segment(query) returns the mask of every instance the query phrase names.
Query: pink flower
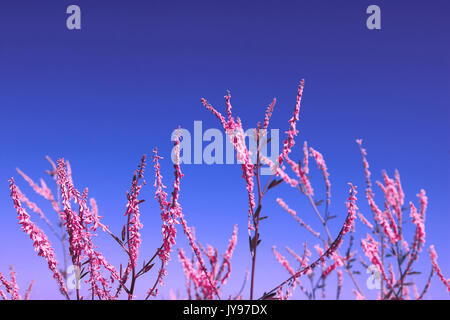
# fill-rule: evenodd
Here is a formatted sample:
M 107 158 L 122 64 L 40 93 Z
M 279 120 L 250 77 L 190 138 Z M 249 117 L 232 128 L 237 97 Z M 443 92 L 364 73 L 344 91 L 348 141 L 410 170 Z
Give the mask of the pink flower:
M 18 193 L 20 197 L 20 201 L 26 204 L 27 207 L 38 214 L 41 219 L 47 224 L 53 233 L 57 235 L 56 231 L 53 226 L 53 225 L 48 219 L 44 213 L 35 203 L 30 201 L 20 190 L 18 187 L 16 188 L 20 191 Z
M 450 279 L 446 279 L 442 273 L 442 272 L 437 262 L 437 257 L 438 257 L 434 247 L 434 245 L 431 245 L 429 249 L 432 265 L 433 269 L 437 274 L 439 278 L 446 287 L 448 292 L 450 292 Z
M 246 182 L 246 187 L 248 194 L 249 201 L 248 220 L 249 234 L 254 228 L 251 223 L 251 217 L 253 214 L 253 210 L 256 206 L 254 191 L 254 165 L 250 159 L 251 154 L 246 145 L 245 140 L 246 136 L 240 118 L 234 119 L 231 111 L 232 107 L 230 102 L 231 96 L 229 92 L 225 97 L 227 109 L 228 120 L 225 120 L 224 116 L 210 105 L 205 99 L 201 100 L 204 106 L 215 115 L 220 121 L 236 151 L 236 156 L 237 160 L 241 165 L 243 174 L 242 176 Z
M 266 111 L 265 117 L 263 125 L 263 130 L 267 130 L 269 123 L 276 101 L 275 97 L 272 102 L 268 107 Z
M 130 258 L 130 260 L 132 267 L 136 267 L 139 252 L 139 248 L 141 244 L 142 240 L 141 239 L 140 230 L 143 226 L 140 220 L 140 212 L 139 205 L 140 201 L 138 199 L 142 186 L 143 185 L 139 185 L 139 180 L 143 178 L 143 174 L 145 169 L 145 164 L 146 159 L 144 155 L 138 168 L 134 176 L 130 191 L 127 195 L 128 200 L 126 213 L 125 214 L 129 219 L 127 234 L 128 232 L 128 243 Z
M 322 272 L 322 277 L 326 277 L 333 271 L 338 267 L 343 266 L 345 261 L 350 258 L 350 257 L 351 256 L 342 258 L 337 252 L 333 252 L 331 255 L 332 259 L 333 259 L 333 263 L 325 269 L 323 273 Z
M 363 160 L 363 164 L 366 180 L 367 187 L 367 191 L 368 193 L 371 188 L 372 184 L 370 179 L 371 173 L 369 170 L 369 164 L 366 158 L 367 154 L 366 149 L 362 148 L 362 139 L 357 139 L 356 141 L 359 146 L 360 150 Z
M 199 263 L 198 268 L 195 268 L 191 261 L 185 256 L 184 252 L 180 247 L 179 252 L 179 257 L 182 264 L 183 268 L 186 278 L 192 281 L 196 289 L 200 289 L 206 299 L 212 299 L 214 294 L 217 290 L 215 286 L 211 281 L 209 273 L 204 271 Z
M 167 274 L 166 267 L 170 259 L 170 255 L 173 246 L 176 242 L 176 237 L 177 231 L 175 226 L 181 222 L 179 220 L 182 215 L 182 209 L 178 201 L 180 193 L 180 183 L 183 176 L 180 165 L 180 136 L 178 131 L 176 138 L 174 141 L 174 158 L 175 179 L 173 185 L 173 190 L 171 199 L 167 202 L 166 186 L 163 184 L 159 161 L 162 157 L 157 154 L 157 148 L 153 150 L 153 158 L 155 174 L 155 179 L 154 186 L 156 187 L 155 196 L 160 206 L 162 223 L 163 246 L 158 255 L 162 262 L 162 267 L 160 271 L 160 283 L 163 284 L 163 276 Z
M 392 285 L 388 278 L 384 269 L 384 267 L 380 258 L 378 246 L 379 246 L 378 242 L 377 242 L 368 234 L 367 233 L 367 238 L 361 240 L 361 244 L 364 252 L 371 262 L 376 268 L 388 285 L 391 290 L 394 290 Z
M 327 203 L 329 204 L 331 196 L 331 190 L 330 192 L 331 187 L 331 183 L 330 183 L 328 170 L 324 159 L 321 153 L 310 147 L 310 151 L 323 175 L 325 181 L 327 197 Z
M 94 249 L 89 225 L 93 224 L 94 226 L 99 225 L 106 230 L 106 226 L 100 224 L 98 215 L 94 212 L 97 208 L 90 210 L 87 205 L 87 190 L 86 188 L 81 196 L 79 192 L 74 186 L 70 173 L 63 158 L 57 161 L 57 181 L 61 191 L 64 214 L 64 223 L 68 235 L 69 245 L 69 251 L 73 265 L 81 269 L 82 261 L 85 255 L 88 261 L 87 267 L 89 272 L 89 277 L 85 282 L 89 284 L 93 295 L 97 296 L 101 299 L 111 299 L 108 289 L 110 288 L 109 282 L 102 275 L 100 270 L 103 265 L 110 272 L 113 278 L 120 280 L 120 276 L 112 265 L 108 263 L 104 257 Z M 72 208 L 70 200 L 73 199 L 79 206 L 78 215 Z M 129 248 L 133 248 L 135 239 L 128 241 Z M 130 255 L 132 258 L 135 251 L 130 250 Z
M 370 229 L 373 229 L 373 225 L 366 219 L 362 213 L 358 213 L 358 215 L 362 222 L 367 225 Z
M 15 274 L 16 274 L 12 266 L 10 268 L 10 274 L 12 291 L 11 295 L 13 300 L 22 300 L 22 298 L 19 292 L 19 286 L 18 286 Z
M 11 294 L 13 300 L 14 300 L 14 296 L 18 295 L 15 292 L 16 289 L 13 283 L 7 280 L 1 272 L 0 273 L 0 287 L 1 285 L 5 286 L 6 290 L 7 293 Z M 2 290 L 3 295 L 2 293 L 3 300 L 7 300 L 7 299 L 6 295 L 5 295 Z
M 299 224 L 314 235 L 314 236 L 319 237 L 320 234 L 312 229 L 310 226 L 305 223 L 297 216 L 295 211 L 288 206 L 281 198 L 277 198 L 276 200 L 277 202 L 280 206 L 281 207 L 295 218 Z
M 272 173 L 281 178 L 289 185 L 292 187 L 297 187 L 298 183 L 298 181 L 289 177 L 289 176 L 279 165 L 274 163 L 274 162 L 262 155 L 260 155 L 261 162 L 268 165 L 271 169 Z
M 229 278 L 231 271 L 231 258 L 235 249 L 237 241 L 237 236 L 238 228 L 235 224 L 232 236 L 229 242 L 229 245 L 224 255 L 224 263 L 227 267 L 227 271 L 221 281 L 221 284 L 225 284 L 227 279 Z
M 305 174 L 309 174 L 309 167 L 308 163 L 309 156 L 307 143 L 308 142 L 304 141 L 303 152 L 304 156 L 303 163 L 303 170 Z
M 63 278 L 58 270 L 56 259 L 54 255 L 54 251 L 49 241 L 46 236 L 30 219 L 29 215 L 21 205 L 20 200 L 20 192 L 15 184 L 13 179 L 11 177 L 10 183 L 11 197 L 18 215 L 19 223 L 21 225 L 21 229 L 27 234 L 33 242 L 33 245 L 39 256 L 43 257 L 47 261 L 49 269 L 53 272 L 53 276 L 57 281 L 61 292 L 69 299 L 69 295 L 65 286 Z
M 44 180 L 42 179 L 40 180 L 41 184 L 41 187 L 37 184 L 28 176 L 19 169 L 17 167 L 17 172 L 24 178 L 37 194 L 41 196 L 45 199 L 51 202 L 53 208 L 58 214 L 62 214 L 60 211 L 60 207 L 58 203 L 55 199 L 51 191 L 47 186 Z M 54 172 L 53 174 L 57 173 L 56 172 L 56 168 Z
M 306 248 L 306 242 L 305 245 L 305 253 L 303 258 L 301 257 L 292 250 L 291 248 L 287 247 L 286 248 L 287 251 L 299 262 L 301 267 L 303 268 L 307 268 L 308 266 L 309 256 L 311 256 L 311 252 Z M 305 273 L 307 274 L 311 274 L 313 270 L 309 270 Z
M 412 202 L 410 202 L 410 216 L 412 220 L 412 221 L 416 226 L 416 231 L 414 240 L 414 244 L 413 246 L 418 248 L 418 251 L 420 251 L 425 242 L 425 229 L 424 220 L 421 214 L 418 213 L 417 210 Z
M 273 245 L 272 249 L 275 256 L 278 262 L 288 271 L 291 276 L 294 276 L 295 274 L 294 270 L 290 265 L 286 258 L 276 251 L 276 247 L 274 246 Z
M 382 213 L 381 211 L 376 204 L 374 200 L 373 195 L 370 190 L 367 193 L 367 198 L 372 211 L 373 212 L 375 221 L 380 224 L 383 229 L 384 234 L 387 236 L 391 243 L 396 244 L 399 240 L 399 236 L 392 230 L 391 226 L 386 218 L 386 214 L 390 215 L 390 212 L 388 212 Z
M 355 295 L 357 300 L 366 300 L 366 298 L 358 291 L 354 289 L 353 290 L 353 291 Z
M 288 156 L 292 149 L 295 144 L 295 140 L 294 139 L 298 132 L 296 128 L 297 121 L 299 120 L 300 106 L 303 93 L 304 84 L 304 80 L 302 79 L 299 86 L 297 94 L 297 100 L 293 115 L 289 121 L 290 126 L 288 131 L 286 132 L 288 136 L 285 140 L 283 144 L 283 148 L 281 154 L 279 155 L 278 162 L 280 166 L 287 155 Z

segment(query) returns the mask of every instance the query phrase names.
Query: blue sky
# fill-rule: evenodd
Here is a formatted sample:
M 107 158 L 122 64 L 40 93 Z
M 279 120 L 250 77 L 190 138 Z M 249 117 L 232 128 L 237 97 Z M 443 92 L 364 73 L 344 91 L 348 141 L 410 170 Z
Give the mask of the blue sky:
M 42 260 L 34 256 L 29 240 L 19 231 L 9 194 L 7 179 L 14 175 L 25 191 L 31 192 L 16 175 L 15 168 L 19 167 L 35 179 L 43 175 L 47 166 L 44 155 L 71 160 L 76 186 L 87 187 L 98 202 L 106 224 L 120 231 L 126 202 L 125 193 L 140 157 L 157 146 L 167 161 L 162 163 L 167 186 L 172 180 L 170 133 L 179 125 L 192 131 L 194 120 L 202 120 L 204 129 L 220 127 L 218 121 L 201 106 L 200 98 L 205 97 L 219 109 L 224 110 L 223 95 L 231 89 L 233 109 L 242 119 L 245 127 L 255 127 L 256 121 L 263 121 L 264 111 L 274 96 L 278 100 L 271 126 L 284 131 L 294 105 L 298 81 L 303 77 L 306 81 L 295 157 L 301 157 L 301 146 L 304 140 L 324 154 L 330 171 L 333 196 L 331 210 L 339 215 L 331 228 L 336 233 L 344 220 L 348 181 L 358 185 L 362 200 L 364 180 L 356 138 L 363 138 L 375 180 L 381 179 L 380 172 L 384 168 L 392 175 L 395 168 L 399 169 L 408 201 L 415 201 L 420 188 L 426 189 L 430 202 L 427 218 L 427 244 L 435 244 L 443 271 L 448 277 L 450 257 L 448 250 L 449 202 L 448 141 L 450 70 L 447 14 L 450 8 L 447 1 L 435 1 L 431 4 L 415 1 L 322 1 L 318 2 L 296 1 L 151 1 L 18 1 L 2 3 L 0 13 L 0 132 L 2 150 L 0 157 L 0 212 L 0 271 L 6 271 L 9 264 L 14 264 L 23 283 L 37 277 L 36 297 L 51 297 L 55 288 Z M 246 193 L 239 166 L 217 165 L 184 165 L 181 204 L 200 241 L 225 249 L 235 223 L 241 227 L 230 292 L 239 287 L 249 262 L 246 234 Z M 273 243 L 280 248 L 287 244 L 298 247 L 307 236 L 273 201 L 280 195 L 306 220 L 320 229 L 305 199 L 288 188 L 281 188 L 265 199 L 269 218 L 263 226 L 260 277 L 257 290 L 261 292 L 276 283 L 266 279 L 268 274 L 277 273 L 280 281 L 285 275 L 271 253 Z M 142 195 L 147 201 L 143 206 L 145 252 L 151 252 L 160 242 L 159 213 L 152 197 L 154 191 L 150 182 Z M 82 30 L 71 31 L 66 28 L 66 7 L 71 4 L 79 4 L 82 14 Z M 381 7 L 381 30 L 367 30 L 365 22 L 368 16 L 364 11 L 372 3 Z M 165 290 L 184 287 L 179 263 L 174 254 Z M 430 298 L 449 298 L 442 284 L 434 280 Z M 119 259 L 112 242 L 101 237 L 101 245 L 115 259 Z M 425 254 L 420 261 L 427 273 L 429 264 Z M 361 201 L 361 210 L 368 213 L 366 204 Z M 153 181 L 149 165 L 147 180 Z M 316 189 L 323 187 L 316 181 Z

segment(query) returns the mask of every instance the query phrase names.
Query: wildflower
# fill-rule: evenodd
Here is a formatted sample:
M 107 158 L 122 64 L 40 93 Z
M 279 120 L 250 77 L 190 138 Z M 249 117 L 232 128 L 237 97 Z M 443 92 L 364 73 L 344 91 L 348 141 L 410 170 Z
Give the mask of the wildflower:
M 303 93 L 304 84 L 304 80 L 302 79 L 299 86 L 297 94 L 297 100 L 293 114 L 293 115 L 289 121 L 289 130 L 286 132 L 288 136 L 283 143 L 283 148 L 281 153 L 278 158 L 279 165 L 281 165 L 284 159 L 288 156 L 292 149 L 295 144 L 295 140 L 294 139 L 298 132 L 296 128 L 296 124 L 299 119 L 300 107 L 301 102 Z
M 289 176 L 279 165 L 274 163 L 274 162 L 262 155 L 260 155 L 261 162 L 268 165 L 271 169 L 272 173 L 281 178 L 289 185 L 292 187 L 296 187 L 298 185 L 298 181 L 289 177 Z
M 386 282 L 392 291 L 393 287 L 387 276 L 380 258 L 379 251 L 378 247 L 379 245 L 368 233 L 366 239 L 362 239 L 361 242 L 362 247 L 365 254 L 369 259 L 371 262 L 375 267 L 379 274 L 381 274 L 383 278 Z
M 353 291 L 355 295 L 357 300 L 366 300 L 366 298 L 358 291 L 354 289 L 353 290 Z
M 429 249 L 429 251 L 431 259 L 433 269 L 437 274 L 439 278 L 446 287 L 448 292 L 450 292 L 450 279 L 445 279 L 439 266 L 437 262 L 437 257 L 438 257 L 434 247 L 434 245 L 431 245 Z
M 304 156 L 303 161 L 303 170 L 305 174 L 309 174 L 309 167 L 308 163 L 309 156 L 307 143 L 308 142 L 304 141 L 303 152 Z
M 276 251 L 276 247 L 274 246 L 273 245 L 272 250 L 278 262 L 289 272 L 291 276 L 295 276 L 295 273 L 293 269 L 290 265 L 286 258 Z
M 33 245 L 39 256 L 43 257 L 47 261 L 49 269 L 52 271 L 54 277 L 57 281 L 61 292 L 69 299 L 69 296 L 62 277 L 57 267 L 57 262 L 54 255 L 54 251 L 44 232 L 35 225 L 30 219 L 30 217 L 26 211 L 22 206 L 20 202 L 20 192 L 14 182 L 14 178 L 10 178 L 10 182 L 11 198 L 13 199 L 14 205 L 18 215 L 19 223 L 21 225 L 21 229 L 27 234 L 33 242 Z
M 267 130 L 269 123 L 276 101 L 275 97 L 272 102 L 268 107 L 265 114 L 265 117 L 263 125 L 263 130 Z
M 412 202 L 410 202 L 410 216 L 412 220 L 412 221 L 416 226 L 416 231 L 415 235 L 414 242 L 418 247 L 419 252 L 420 251 L 425 242 L 425 228 L 424 221 L 421 214 L 417 212 L 417 210 Z
M 330 183 L 328 170 L 324 159 L 321 153 L 310 147 L 310 151 L 323 175 L 325 181 L 327 197 L 327 203 L 329 204 L 331 196 L 331 183 Z
M 280 206 L 281 207 L 295 218 L 299 224 L 314 235 L 314 236 L 319 237 L 320 234 L 312 229 L 312 228 L 301 220 L 296 214 L 295 210 L 292 209 L 280 198 L 275 199 Z
M 129 219 L 127 234 L 128 232 L 128 244 L 129 250 L 130 260 L 132 267 L 136 267 L 141 241 L 140 230 L 143 226 L 140 220 L 140 213 L 138 196 L 139 196 L 142 186 L 143 185 L 139 185 L 139 179 L 143 178 L 143 174 L 145 169 L 146 161 L 146 156 L 144 155 L 138 168 L 135 173 L 130 191 L 127 195 L 128 200 L 126 213 L 125 214 Z
M 208 103 L 205 99 L 201 99 L 203 105 L 219 119 L 233 146 L 236 151 L 236 157 L 241 166 L 243 174 L 242 176 L 246 183 L 246 187 L 248 194 L 249 201 L 248 220 L 248 226 L 249 232 L 254 229 L 251 223 L 251 217 L 253 214 L 253 210 L 256 206 L 254 191 L 254 165 L 250 160 L 251 153 L 247 148 L 245 141 L 245 135 L 241 121 L 239 117 L 235 120 L 231 111 L 232 106 L 230 101 L 231 97 L 229 91 L 225 97 L 226 101 L 228 120 L 225 120 L 225 117 Z
M 309 257 L 311 254 L 307 248 L 306 247 L 306 242 L 305 244 L 305 253 L 303 258 L 301 257 L 292 250 L 291 248 L 287 247 L 286 248 L 289 253 L 300 263 L 301 268 L 307 268 L 308 266 Z M 312 273 L 312 270 L 309 270 L 305 273 L 308 275 Z
M 358 215 L 358 216 L 363 223 L 367 225 L 370 229 L 373 229 L 373 225 L 365 218 L 363 214 L 359 212 Z
M 229 278 L 231 271 L 231 258 L 235 249 L 237 241 L 237 234 L 238 230 L 237 225 L 235 225 L 233 231 L 232 237 L 229 241 L 229 245 L 224 255 L 224 263 L 227 267 L 227 271 L 221 281 L 221 284 L 225 284 L 227 279 Z

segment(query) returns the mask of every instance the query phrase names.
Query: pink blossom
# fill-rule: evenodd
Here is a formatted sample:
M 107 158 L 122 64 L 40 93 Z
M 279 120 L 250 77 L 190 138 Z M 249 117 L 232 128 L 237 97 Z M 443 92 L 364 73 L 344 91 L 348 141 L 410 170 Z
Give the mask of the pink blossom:
M 190 260 L 185 256 L 184 252 L 180 247 L 179 252 L 179 257 L 182 264 L 184 272 L 187 278 L 193 282 L 196 289 L 200 289 L 206 299 L 212 299 L 214 294 L 217 290 L 215 286 L 211 281 L 209 273 L 200 266 L 200 263 L 198 263 L 198 268 L 194 267 Z
M 337 252 L 333 252 L 331 255 L 332 259 L 333 259 L 333 263 L 325 269 L 323 273 L 322 272 L 322 277 L 326 277 L 333 271 L 338 267 L 343 266 L 346 260 L 350 258 L 351 257 L 346 257 L 342 258 Z
M 321 153 L 310 147 L 310 151 L 323 175 L 325 181 L 327 197 L 327 202 L 329 205 L 331 194 L 331 183 L 330 183 L 328 170 L 324 159 Z
M 428 198 L 424 189 L 421 189 L 420 193 L 416 196 L 420 198 L 419 199 L 421 205 L 420 210 L 420 214 L 423 220 L 425 220 L 425 215 L 428 204 Z
M 272 102 L 268 107 L 266 111 L 265 117 L 263 125 L 263 130 L 267 130 L 272 113 L 276 102 L 276 98 L 274 98 Z
M 417 210 L 412 202 L 410 202 L 410 216 L 412 220 L 412 221 L 416 226 L 416 231 L 414 241 L 415 244 L 414 247 L 417 245 L 419 251 L 420 251 L 425 242 L 425 229 L 424 220 L 421 214 L 418 213 Z
M 376 267 L 377 271 L 381 274 L 383 278 L 386 282 L 391 290 L 393 290 L 393 287 L 387 276 L 380 258 L 379 250 L 378 248 L 379 244 L 368 234 L 367 233 L 367 238 L 361 240 L 361 244 L 364 252 L 366 256 L 370 259 L 371 263 Z
M 308 266 L 309 256 L 311 256 L 311 252 L 306 248 L 306 242 L 305 245 L 305 253 L 303 258 L 301 257 L 292 250 L 291 248 L 287 247 L 286 248 L 287 251 L 299 262 L 301 267 L 303 268 L 307 268 Z M 305 273 L 308 275 L 312 273 L 312 270 L 309 270 Z
M 304 156 L 303 161 L 303 170 L 305 174 L 309 174 L 309 164 L 308 166 L 309 160 L 308 162 L 309 156 L 307 143 L 308 142 L 304 141 L 303 152 Z
M 37 194 L 41 196 L 45 199 L 51 202 L 53 208 L 58 214 L 62 214 L 60 211 L 60 207 L 58 203 L 55 199 L 51 191 L 47 186 L 44 180 L 42 179 L 40 180 L 41 184 L 41 187 L 37 184 L 28 176 L 19 169 L 17 167 L 17 172 L 24 178 Z M 56 169 L 55 172 L 56 174 Z
M 215 115 L 220 121 L 236 151 L 236 156 L 237 160 L 241 165 L 243 174 L 242 176 L 246 182 L 246 187 L 248 194 L 249 201 L 248 220 L 248 224 L 249 232 L 255 228 L 251 224 L 251 217 L 253 213 L 253 210 L 256 206 L 254 191 L 254 165 L 251 161 L 251 153 L 248 149 L 245 142 L 245 133 L 240 118 L 234 119 L 231 111 L 232 107 L 230 102 L 231 96 L 229 91 L 225 97 L 228 120 L 225 120 L 224 116 L 210 105 L 203 97 L 201 100 L 204 106 Z
M 370 179 L 371 173 L 369 170 L 369 164 L 366 158 L 367 154 L 366 149 L 362 148 L 362 139 L 357 139 L 356 141 L 360 148 L 360 150 L 363 160 L 363 164 L 366 180 L 367 187 L 367 191 L 368 193 L 371 188 L 372 184 Z
M 1 285 L 5 286 L 6 290 L 6 292 L 12 295 L 14 294 L 15 289 L 12 283 L 6 279 L 6 278 L 0 271 L 0 287 Z M 4 300 L 7 300 L 6 296 L 3 297 Z M 4 295 L 4 293 L 2 294 Z
M 16 274 L 12 266 L 10 268 L 10 275 L 12 291 L 11 295 L 13 300 L 22 300 L 22 298 L 19 292 L 19 287 L 17 283 L 16 276 L 15 276 Z
M 295 273 L 293 269 L 290 265 L 286 258 L 276 251 L 276 247 L 274 246 L 273 245 L 272 250 L 278 262 L 289 272 L 292 277 L 293 275 L 294 277 Z
M 274 162 L 262 155 L 260 155 L 261 162 L 267 164 L 270 168 L 272 172 L 273 173 L 281 178 L 288 184 L 292 187 L 296 187 L 298 185 L 298 181 L 289 177 L 289 176 L 279 165 L 274 163 Z
M 320 234 L 312 229 L 312 228 L 301 220 L 296 214 L 295 210 L 291 209 L 281 198 L 277 198 L 276 200 L 279 205 L 286 211 L 294 217 L 297 221 L 302 226 L 307 230 L 313 234 L 314 236 L 319 237 Z
M 322 267 L 325 267 L 326 263 L 325 259 L 324 250 L 319 244 L 316 244 L 314 247 L 316 250 L 319 256 L 319 260 L 321 261 L 322 265 Z
M 221 281 L 221 284 L 225 284 L 227 279 L 229 278 L 231 271 L 231 258 L 235 249 L 237 241 L 237 236 L 238 228 L 235 224 L 232 236 L 229 242 L 229 245 L 224 255 L 224 263 L 227 267 L 227 271 Z
M 297 100 L 295 108 L 293 112 L 293 115 L 289 121 L 290 126 L 288 131 L 286 132 L 288 136 L 284 142 L 282 151 L 278 159 L 278 163 L 281 165 L 284 159 L 288 156 L 292 149 L 295 144 L 295 140 L 294 139 L 298 132 L 296 128 L 296 124 L 299 119 L 300 107 L 301 102 L 303 93 L 304 84 L 304 80 L 302 79 L 299 85 L 297 96 Z
M 54 234 L 57 234 L 55 229 L 54 229 L 53 225 L 48 219 L 44 213 L 35 203 L 30 201 L 20 190 L 18 187 L 16 188 L 20 191 L 18 193 L 20 197 L 20 201 L 26 204 L 27 207 L 38 214 L 41 219 L 47 224 Z
M 357 198 L 356 197 L 357 192 L 356 190 L 356 186 L 354 186 L 350 183 L 349 182 L 350 188 L 350 194 L 347 202 L 346 203 L 347 208 L 348 212 L 347 218 L 344 224 L 343 231 L 343 235 L 345 235 L 352 227 L 356 218 L 356 212 L 358 209 L 356 202 Z
M 359 212 L 358 215 L 358 216 L 363 223 L 367 225 L 370 229 L 373 229 L 373 225 L 365 218 L 363 214 Z
M 358 290 L 354 289 L 353 288 L 353 292 L 355 295 L 357 300 L 366 300 L 365 296 L 361 294 Z
M 21 229 L 27 234 L 33 242 L 33 246 L 40 256 L 47 260 L 49 269 L 53 272 L 53 276 L 57 281 L 61 292 L 69 299 L 68 293 L 64 283 L 64 281 L 57 267 L 57 262 L 54 255 L 54 251 L 49 241 L 46 236 L 30 219 L 30 217 L 26 211 L 21 205 L 19 192 L 12 177 L 10 181 L 11 198 L 13 199 L 14 205 L 18 215 L 19 223 L 21 225 Z
M 107 299 L 111 298 L 108 291 L 110 286 L 107 280 L 101 275 L 100 270 L 103 265 L 110 272 L 113 278 L 120 280 L 120 276 L 112 265 L 108 263 L 104 257 L 94 249 L 90 231 L 89 224 L 100 225 L 106 229 L 106 226 L 101 225 L 98 220 L 100 218 L 87 207 L 87 190 L 86 188 L 81 196 L 79 192 L 72 183 L 72 179 L 69 175 L 70 172 L 66 170 L 66 163 L 63 158 L 57 161 L 57 182 L 60 187 L 64 213 L 64 224 L 69 237 L 69 252 L 74 266 L 80 268 L 82 260 L 85 254 L 88 260 L 89 277 L 85 282 L 91 284 L 90 291 L 101 299 Z M 70 202 L 72 197 L 79 207 L 79 212 L 78 214 L 73 210 Z M 130 238 L 128 243 L 130 249 L 135 245 L 135 240 Z M 130 250 L 130 260 L 135 251 Z
M 437 257 L 438 257 L 434 247 L 434 245 L 431 245 L 429 249 L 433 269 L 437 274 L 439 278 L 446 287 L 448 292 L 450 292 L 450 279 L 446 279 L 442 273 L 442 272 L 437 262 Z
M 153 158 L 155 174 L 155 181 L 154 186 L 156 187 L 155 196 L 159 204 L 161 212 L 162 225 L 163 245 L 158 254 L 163 264 L 161 271 L 160 283 L 162 283 L 162 276 L 167 274 L 166 267 L 170 259 L 170 255 L 173 245 L 177 242 L 175 241 L 177 232 L 175 226 L 179 222 L 178 218 L 181 213 L 181 207 L 178 202 L 180 186 L 180 180 L 183 176 L 179 164 L 179 147 L 180 141 L 178 136 L 174 143 L 175 145 L 174 149 L 176 158 L 174 166 L 175 168 L 175 180 L 174 182 L 171 202 L 167 201 L 167 193 L 165 192 L 166 186 L 163 184 L 159 161 L 162 157 L 159 156 L 155 148 Z
M 324 265 L 326 256 L 328 257 L 337 251 L 337 250 L 342 243 L 343 236 L 348 233 L 353 226 L 356 215 L 356 210 L 358 209 L 356 205 L 356 187 L 349 183 L 350 187 L 350 193 L 349 200 L 346 204 L 348 209 L 347 217 L 342 228 L 337 237 L 325 252 L 317 245 L 315 248 L 319 251 L 320 257 L 316 261 L 307 267 L 297 272 L 295 275 L 297 277 L 305 273 L 309 270 L 315 268 L 320 262 Z
M 372 211 L 373 212 L 375 221 L 380 224 L 383 229 L 384 234 L 387 236 L 390 241 L 390 242 L 394 244 L 398 242 L 399 238 L 398 234 L 395 233 L 392 229 L 386 217 L 385 213 L 382 213 L 381 211 L 376 204 L 374 200 L 373 195 L 370 190 L 367 193 L 367 198 Z
M 405 196 L 403 190 L 400 179 L 400 176 L 398 170 L 395 170 L 395 180 L 396 188 L 398 192 L 398 198 L 401 206 L 402 205 L 404 204 L 404 200 Z
M 145 154 L 140 165 L 134 176 L 130 191 L 127 195 L 128 200 L 126 213 L 125 214 L 129 219 L 127 234 L 128 232 L 128 244 L 129 250 L 130 260 L 132 267 L 136 267 L 139 252 L 139 248 L 141 244 L 142 240 L 141 239 L 140 230 L 143 226 L 140 220 L 140 213 L 138 196 L 139 196 L 142 186 L 143 185 L 139 185 L 139 179 L 143 178 L 143 174 L 145 169 Z
M 397 183 L 387 175 L 387 173 L 383 171 L 383 176 L 385 185 L 383 186 L 379 181 L 377 183 L 383 191 L 385 198 L 396 214 L 399 224 L 402 220 L 402 212 L 401 208 L 403 201 L 402 196 L 397 189 L 397 187 L 400 183 L 398 173 L 397 174 L 398 183 Z M 397 227 L 393 218 L 390 218 L 390 222 L 392 226 L 394 232 L 397 233 Z

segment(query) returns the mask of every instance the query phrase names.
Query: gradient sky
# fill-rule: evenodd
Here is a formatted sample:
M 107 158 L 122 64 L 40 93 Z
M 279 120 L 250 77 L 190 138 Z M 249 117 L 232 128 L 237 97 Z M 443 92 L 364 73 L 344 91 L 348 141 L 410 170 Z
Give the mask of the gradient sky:
M 278 100 L 271 126 L 284 131 L 294 106 L 298 81 L 303 77 L 306 82 L 294 158 L 300 158 L 303 140 L 324 154 L 330 173 L 333 193 L 331 211 L 339 216 L 331 224 L 331 231 L 336 234 L 344 220 L 348 181 L 359 186 L 360 210 L 370 216 L 363 195 L 364 179 L 359 151 L 354 139 L 363 138 L 374 179 L 381 179 L 381 170 L 400 170 L 407 201 L 417 202 L 416 194 L 424 187 L 430 200 L 427 218 L 427 247 L 433 243 L 438 251 L 440 265 L 446 277 L 450 275 L 448 246 L 449 206 L 448 136 L 450 89 L 448 1 L 290 1 L 45 1 L 2 1 L 0 8 L 0 133 L 2 150 L 0 157 L 0 271 L 6 272 L 10 264 L 15 266 L 23 290 L 31 279 L 37 280 L 32 298 L 55 298 L 56 286 L 43 260 L 34 253 L 29 239 L 19 230 L 8 188 L 8 178 L 15 176 L 22 190 L 46 210 L 51 208 L 36 196 L 14 170 L 19 167 L 34 179 L 44 176 L 48 167 L 44 156 L 63 157 L 71 161 L 77 188 L 89 187 L 90 195 L 97 199 L 105 223 L 117 232 L 121 230 L 126 201 L 125 193 L 141 156 L 157 146 L 166 160 L 162 164 L 166 186 L 172 183 L 170 133 L 179 125 L 192 131 L 194 120 L 202 120 L 204 129 L 220 127 L 218 121 L 201 106 L 200 98 L 205 97 L 220 110 L 224 110 L 223 95 L 231 89 L 234 112 L 240 116 L 246 128 L 253 128 L 264 116 L 264 110 L 275 96 Z M 194 226 L 199 240 L 225 250 L 235 222 L 240 226 L 239 244 L 233 262 L 232 279 L 224 292 L 233 293 L 239 290 L 246 268 L 250 266 L 246 225 L 247 196 L 239 165 L 185 165 L 181 203 L 189 224 Z M 281 196 L 307 222 L 320 231 L 320 226 L 305 198 L 287 186 L 280 186 L 265 198 L 264 211 L 269 217 L 262 226 L 262 243 L 258 255 L 257 294 L 269 289 L 288 276 L 270 252 L 273 244 L 286 256 L 285 244 L 299 250 L 304 239 L 312 245 L 315 241 L 275 204 L 275 198 Z M 160 242 L 160 216 L 153 198 L 153 174 L 149 166 L 142 210 L 144 244 L 142 254 L 149 257 Z M 174 254 L 162 297 L 168 297 L 170 287 L 183 294 L 184 280 L 178 260 Z M 82 30 L 71 31 L 66 28 L 66 7 L 71 4 L 80 5 L 82 12 Z M 371 3 L 381 6 L 382 30 L 366 29 L 366 9 Z M 99 235 L 99 245 L 113 262 L 126 259 L 110 239 Z M 435 278 L 428 298 L 449 298 L 444 286 Z M 312 174 L 318 200 L 324 190 L 315 167 Z M 418 268 L 428 274 L 430 267 L 429 259 L 424 252 Z M 350 279 L 345 278 L 344 298 L 352 298 Z M 363 286 L 368 275 L 358 264 Z M 149 278 L 138 287 L 141 293 L 150 282 Z M 179 232 L 180 245 L 186 248 L 186 242 Z M 359 223 L 357 232 L 366 232 L 365 226 Z M 365 288 L 368 297 L 375 297 L 373 292 Z

